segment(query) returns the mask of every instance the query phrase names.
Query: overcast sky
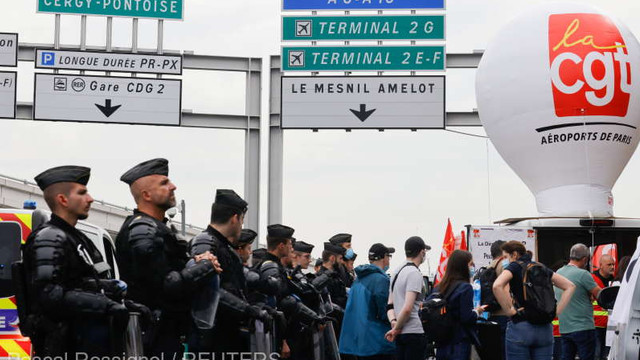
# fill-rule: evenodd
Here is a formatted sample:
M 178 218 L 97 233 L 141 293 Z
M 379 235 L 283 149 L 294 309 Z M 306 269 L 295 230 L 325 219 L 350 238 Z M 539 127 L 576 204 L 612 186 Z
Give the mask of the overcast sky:
M 424 131 L 320 131 L 292 130 L 285 132 L 283 223 L 296 228 L 296 238 L 315 244 L 314 256 L 319 256 L 322 242 L 340 231 L 354 234 L 353 244 L 360 264 L 366 261 L 366 252 L 372 243 L 379 242 L 401 249 L 405 239 L 413 235 L 422 236 L 433 248 L 430 258 L 432 270 L 436 268 L 447 219 L 451 218 L 457 233 L 466 224 L 489 224 L 499 218 L 537 216 L 533 195 L 503 161 L 488 140 L 440 130 Z M 38 122 L 19 120 L 0 120 L 0 174 L 29 179 L 48 167 L 65 164 L 80 164 L 92 167 L 90 191 L 95 198 L 130 207 L 134 206 L 126 185 L 117 180 L 123 172 L 140 161 L 161 156 L 170 159 L 170 176 L 178 187 L 177 197 L 188 201 L 188 223 L 205 227 L 216 188 L 231 188 L 243 193 L 244 135 L 241 131 L 143 126 Z M 165 22 L 165 49 L 194 51 L 198 54 L 269 58 L 280 51 L 280 0 L 235 0 L 231 1 L 185 0 L 185 21 Z M 484 48 L 500 27 L 538 1 L 486 0 L 449 0 L 447 4 L 447 53 L 467 53 Z M 199 73 L 184 76 L 183 107 L 203 112 L 239 114 L 243 112 L 244 80 L 241 74 Z M 19 32 L 21 42 L 53 44 L 54 14 L 36 14 L 36 0 L 22 1 L 3 1 L 0 7 L 0 32 Z M 640 161 L 636 153 L 614 188 L 616 216 L 638 217 Z M 474 70 L 448 70 L 447 75 L 447 111 L 470 111 L 475 107 Z M 640 3 L 624 0 L 594 1 L 580 1 L 593 4 L 621 19 L 636 35 L 640 34 Z M 32 102 L 33 63 L 21 63 L 19 69 L 18 101 Z M 62 44 L 79 44 L 80 16 L 63 16 Z M 114 19 L 114 46 L 131 46 L 131 19 Z M 89 17 L 88 45 L 104 45 L 105 18 Z M 156 47 L 156 22 L 151 20 L 140 20 L 140 48 Z M 266 187 L 263 183 L 261 227 L 266 227 Z M 263 98 L 263 123 L 267 122 L 268 102 Z M 453 129 L 483 135 L 482 128 Z M 400 253 L 392 265 L 400 263 Z

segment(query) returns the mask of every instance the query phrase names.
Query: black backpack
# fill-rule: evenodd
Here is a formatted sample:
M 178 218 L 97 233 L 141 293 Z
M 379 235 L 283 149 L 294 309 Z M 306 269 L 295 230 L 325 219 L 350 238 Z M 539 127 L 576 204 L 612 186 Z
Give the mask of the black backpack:
M 494 312 L 500 309 L 500 306 L 493 292 L 493 285 L 497 277 L 497 273 L 495 267 L 481 267 L 478 271 L 474 279 L 480 280 L 481 292 L 481 305 L 487 305 L 486 311 L 490 312 Z
M 421 305 L 419 315 L 424 330 L 429 339 L 439 344 L 443 343 L 447 343 L 453 338 L 457 323 L 456 318 L 448 310 L 448 302 L 447 300 L 450 295 L 460 283 L 453 283 L 444 295 L 436 291 L 426 300 Z
M 551 278 L 553 273 L 547 269 L 544 265 L 535 262 L 525 263 L 518 261 L 522 269 L 524 303 L 517 306 L 524 307 L 524 318 L 529 322 L 533 324 L 547 324 L 552 322 L 556 315 L 556 301 Z

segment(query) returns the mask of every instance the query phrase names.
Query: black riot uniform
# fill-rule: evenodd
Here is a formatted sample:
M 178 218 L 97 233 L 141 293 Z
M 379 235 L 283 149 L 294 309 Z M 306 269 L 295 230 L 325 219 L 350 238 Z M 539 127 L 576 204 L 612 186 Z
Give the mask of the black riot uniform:
M 346 288 L 350 288 L 352 285 L 354 279 L 346 267 L 343 263 L 338 263 L 334 269 L 338 274 L 342 282 Z M 352 239 L 352 235 L 347 233 L 340 233 L 331 237 L 329 240 L 330 243 L 337 246 L 343 247 L 343 244 L 347 243 L 351 243 Z M 356 255 L 349 249 L 348 251 L 345 247 L 345 253 L 341 255 L 346 256 L 347 252 L 351 251 L 352 255 Z M 346 300 L 344 305 L 339 305 L 344 308 L 346 305 Z
M 128 297 L 149 307 L 154 316 L 154 323 L 143 335 L 145 355 L 176 354 L 182 351 L 181 343 L 186 336 L 189 326 L 189 313 L 193 295 L 197 287 L 206 285 L 206 281 L 215 271 L 211 261 L 203 260 L 191 267 L 185 267 L 189 259 L 187 242 L 178 239 L 175 227 L 167 225 L 167 219 L 160 220 L 135 209 L 133 214 L 125 220 L 116 239 L 116 255 L 121 277 L 129 286 Z M 141 177 L 155 174 L 168 175 L 168 162 L 163 159 L 155 159 L 137 165 L 122 176 L 121 180 L 130 185 Z
M 311 359 L 311 354 L 314 354 L 314 350 L 313 337 L 318 328 L 312 325 L 307 325 L 297 319 L 293 319 L 289 323 L 287 331 L 287 341 L 291 350 L 291 360 L 298 360 Z M 320 294 L 307 276 L 303 273 L 300 264 L 288 272 L 288 282 L 291 293 L 301 300 L 303 304 L 312 310 L 317 314 L 321 314 L 321 299 Z M 295 251 L 302 253 L 312 253 L 314 246 L 303 241 L 296 241 L 293 247 Z
M 216 324 L 212 330 L 199 330 L 198 339 L 191 344 L 199 351 L 224 352 L 249 352 L 249 344 L 247 328 L 249 318 L 263 318 L 269 316 L 250 305 L 246 298 L 247 291 L 244 268 L 240 257 L 234 250 L 230 242 L 217 230 L 210 226 L 205 231 L 192 239 L 190 252 L 193 256 L 209 251 L 216 255 L 223 271 L 220 275 L 221 283 L 220 303 L 216 318 Z
M 249 304 L 246 299 L 247 287 L 242 260 L 235 250 L 233 244 L 220 232 L 210 225 L 206 230 L 192 239 L 190 246 L 190 254 L 194 256 L 208 251 L 217 256 L 218 260 L 223 271 L 220 275 L 220 297 L 215 326 L 210 330 L 198 329 L 190 341 L 191 348 L 196 351 L 222 353 L 249 352 L 248 319 L 255 318 L 268 321 L 268 314 Z M 217 190 L 214 207 L 227 207 L 240 214 L 246 211 L 247 203 L 231 190 Z
M 298 343 L 289 341 L 297 336 L 305 335 L 296 332 L 304 327 L 314 326 L 325 321 L 325 319 L 303 303 L 300 299 L 295 297 L 294 282 L 292 278 L 293 272 L 289 273 L 276 255 L 269 252 L 265 256 L 264 261 L 258 266 L 258 270 L 264 294 L 267 296 L 267 302 L 269 306 L 275 306 L 279 311 L 283 312 L 286 319 L 286 326 L 281 326 L 276 332 L 278 339 L 278 347 L 285 338 L 293 354 L 296 353 L 301 353 L 294 348 Z M 268 244 L 273 239 L 291 239 L 294 231 L 292 228 L 282 225 L 277 224 L 268 226 Z
M 63 355 L 81 352 L 90 355 L 117 355 L 123 352 L 122 336 L 128 320 L 128 311 L 121 301 L 123 288 L 118 287 L 118 280 L 109 280 L 110 269 L 93 243 L 81 232 L 54 213 L 50 220 L 30 234 L 23 247 L 23 262 L 14 265 L 14 281 L 19 289 L 16 295 L 21 322 L 20 327 L 24 335 L 31 337 L 34 353 L 38 357 Z M 73 182 L 86 185 L 89 178 L 89 168 L 65 166 L 48 170 L 36 177 L 36 181 L 42 190 L 55 183 L 62 182 Z M 106 292 L 119 302 L 107 297 Z
M 339 306 L 343 309 L 346 308 L 347 297 L 346 286 L 343 276 L 340 270 L 340 263 L 335 263 L 332 269 L 327 269 L 326 267 L 322 266 L 316 275 L 319 276 L 328 273 L 332 276 L 331 277 L 327 286 L 327 289 L 331 298 L 331 302 Z M 328 251 L 336 255 L 343 255 L 347 251 L 340 246 L 325 242 L 324 247 L 325 251 Z

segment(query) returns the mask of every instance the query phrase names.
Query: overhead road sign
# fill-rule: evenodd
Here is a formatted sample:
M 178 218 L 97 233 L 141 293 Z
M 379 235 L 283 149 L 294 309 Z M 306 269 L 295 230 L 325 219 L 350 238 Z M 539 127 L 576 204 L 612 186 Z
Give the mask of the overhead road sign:
M 18 56 L 17 58 L 18 50 L 18 33 L 0 33 L 0 66 L 6 66 L 13 67 L 17 66 Z
M 162 125 L 180 125 L 181 109 L 181 80 L 173 79 L 160 79 L 75 75 L 49 74 L 36 73 L 35 77 L 34 112 L 33 118 L 37 120 L 51 120 L 114 123 Z
M 408 71 L 414 70 L 431 71 L 443 71 L 445 67 L 445 46 L 346 46 L 326 47 L 311 46 L 307 47 L 282 47 L 281 66 L 282 71 L 391 71 L 395 70 Z
M 16 117 L 16 88 L 17 72 L 0 72 L 0 118 L 8 118 L 12 119 Z
M 445 9 L 445 4 L 444 0 L 282 0 L 283 10 L 375 10 L 398 9 Z
M 282 21 L 282 41 L 357 40 L 445 40 L 445 15 L 426 16 L 410 15 L 378 16 L 283 16 Z
M 38 5 L 37 12 L 67 14 L 109 16 L 165 19 L 183 20 L 184 5 L 183 0 L 72 0 L 38 0 Z
M 42 49 L 36 49 L 36 68 L 76 70 L 98 71 L 148 73 L 161 74 L 182 75 L 182 56 L 176 55 L 161 55 L 121 53 L 89 51 L 74 51 Z
M 338 76 L 286 77 L 282 78 L 281 97 L 281 128 L 287 129 L 443 129 L 445 124 L 445 76 Z

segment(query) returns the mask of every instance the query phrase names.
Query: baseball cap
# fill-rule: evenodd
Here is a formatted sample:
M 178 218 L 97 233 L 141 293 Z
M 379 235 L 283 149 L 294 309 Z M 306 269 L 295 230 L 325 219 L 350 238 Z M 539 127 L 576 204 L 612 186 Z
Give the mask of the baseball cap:
M 405 252 L 407 256 L 414 256 L 422 250 L 425 249 L 429 250 L 432 248 L 426 244 L 422 238 L 418 236 L 412 236 L 405 241 Z
M 384 245 L 380 243 L 375 243 L 370 247 L 368 255 L 369 260 L 374 261 L 382 259 L 385 255 L 394 253 L 395 249 L 392 247 L 387 247 Z

